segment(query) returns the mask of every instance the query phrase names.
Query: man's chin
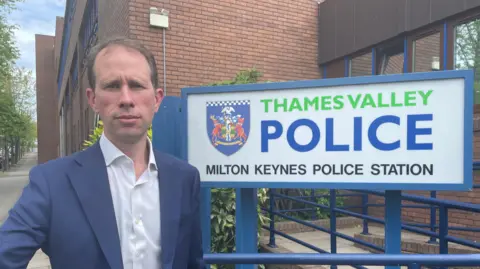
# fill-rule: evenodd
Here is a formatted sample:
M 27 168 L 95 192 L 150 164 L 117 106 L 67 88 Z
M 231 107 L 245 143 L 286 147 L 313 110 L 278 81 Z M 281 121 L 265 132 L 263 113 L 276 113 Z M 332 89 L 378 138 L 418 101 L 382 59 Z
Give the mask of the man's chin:
M 123 129 L 117 131 L 116 136 L 120 139 L 125 143 L 135 143 L 142 139 L 146 135 L 146 131 L 141 130 L 136 128 L 135 129 L 131 128 L 121 128 Z

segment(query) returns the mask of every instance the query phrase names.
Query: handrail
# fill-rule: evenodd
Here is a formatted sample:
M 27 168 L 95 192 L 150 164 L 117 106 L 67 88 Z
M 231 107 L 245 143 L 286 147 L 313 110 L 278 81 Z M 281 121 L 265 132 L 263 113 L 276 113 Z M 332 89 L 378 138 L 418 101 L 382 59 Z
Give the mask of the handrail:
M 346 190 L 357 194 L 336 194 L 334 190 L 330 190 L 330 194 L 324 195 L 317 195 L 312 191 L 312 195 L 296 196 L 290 196 L 278 193 L 273 189 L 269 189 L 270 203 L 269 207 L 261 209 L 269 215 L 271 220 L 269 227 L 263 226 L 262 228 L 270 232 L 270 239 L 268 245 L 275 248 L 275 235 L 277 234 L 298 243 L 317 252 L 325 252 L 324 250 L 317 248 L 290 236 L 286 236 L 275 229 L 275 216 L 295 222 L 317 230 L 325 232 L 330 234 L 331 253 L 336 255 L 336 238 L 338 237 L 364 246 L 377 251 L 382 252 L 386 251 L 382 247 L 358 238 L 349 236 L 336 231 L 336 214 L 340 214 L 352 216 L 363 220 L 363 230 L 360 234 L 369 234 L 368 229 L 368 222 L 372 222 L 384 224 L 384 220 L 380 218 L 369 216 L 366 209 L 373 205 L 368 203 L 368 194 L 385 197 L 385 193 L 381 191 L 363 190 Z M 455 237 L 448 234 L 448 231 L 458 230 L 473 231 L 479 229 L 470 229 L 466 227 L 450 227 L 448 224 L 448 209 L 457 209 L 470 212 L 480 212 L 480 205 L 440 199 L 436 198 L 436 192 L 432 191 L 429 197 L 407 194 L 402 194 L 402 200 L 425 204 L 428 206 L 402 205 L 402 207 L 407 207 L 430 208 L 431 211 L 430 224 L 423 225 L 412 223 L 401 223 L 402 229 L 430 237 L 428 243 L 435 243 L 439 239 L 439 254 L 448 254 L 448 244 L 449 242 L 477 249 L 480 249 L 480 244 L 474 241 Z M 315 212 L 316 208 L 320 208 L 330 212 L 331 217 L 330 222 L 330 228 L 322 227 L 309 221 L 300 219 L 284 214 L 288 212 L 303 211 L 309 210 Z M 346 210 L 347 209 L 336 205 L 335 201 L 337 196 L 360 196 L 362 199 L 362 212 L 358 213 Z M 304 204 L 312 206 L 304 209 L 296 210 L 275 210 L 275 199 L 286 199 Z M 320 204 L 313 200 L 318 197 L 330 197 L 330 201 L 329 205 Z M 439 210 L 439 225 L 436 225 L 436 210 Z M 428 231 L 417 226 L 430 227 Z M 358 269 L 365 267 L 355 266 Z M 311 220 L 316 219 L 313 215 Z
M 204 259 L 207 264 L 292 264 L 315 265 L 385 265 L 396 266 L 400 265 L 409 266 L 413 266 L 418 269 L 421 265 L 428 266 L 480 266 L 480 254 L 407 254 L 334 254 L 302 253 L 276 254 L 251 254 L 239 253 L 225 254 L 205 254 Z
M 480 213 L 480 205 L 472 204 L 450 200 L 446 201 L 441 199 L 425 197 L 417 195 L 407 194 L 402 194 L 402 200 L 420 203 L 431 204 L 431 205 L 442 206 L 453 209 L 464 210 L 473 212 Z M 385 196 L 385 192 L 381 191 L 365 190 L 349 190 L 349 191 L 362 193 L 366 193 L 379 196 Z

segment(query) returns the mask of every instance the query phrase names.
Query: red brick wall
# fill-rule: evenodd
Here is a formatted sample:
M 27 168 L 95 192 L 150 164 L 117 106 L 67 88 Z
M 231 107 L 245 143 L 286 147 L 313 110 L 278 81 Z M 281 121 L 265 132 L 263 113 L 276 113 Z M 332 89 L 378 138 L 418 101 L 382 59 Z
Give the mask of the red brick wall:
M 159 83 L 163 85 L 162 29 L 149 27 L 149 7 L 169 10 L 170 26 L 166 31 L 166 67 L 167 95 L 178 95 L 182 87 L 199 85 L 233 78 L 239 70 L 256 66 L 264 75 L 263 79 L 277 81 L 321 78 L 321 73 L 317 65 L 317 4 L 310 0 L 291 1 L 287 0 L 273 1 L 227 1 L 205 0 L 201 1 L 189 0 L 167 1 L 131 0 L 129 8 L 130 37 L 143 41 L 155 54 L 159 71 Z
M 35 35 L 36 76 L 36 92 L 37 114 L 37 129 L 38 151 L 38 164 L 43 163 L 58 157 L 59 138 L 58 135 L 58 116 L 56 112 L 57 104 L 57 90 L 55 81 L 54 64 L 54 59 L 55 55 L 54 46 L 55 40 L 53 36 Z

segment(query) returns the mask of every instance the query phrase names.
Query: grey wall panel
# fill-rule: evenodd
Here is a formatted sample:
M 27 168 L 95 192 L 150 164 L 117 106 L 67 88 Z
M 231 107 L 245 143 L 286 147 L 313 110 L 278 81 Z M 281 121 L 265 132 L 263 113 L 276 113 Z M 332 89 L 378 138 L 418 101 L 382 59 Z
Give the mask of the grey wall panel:
M 355 28 L 355 4 L 350 4 L 353 2 L 350 0 L 336 0 L 337 4 L 336 23 L 336 55 L 340 55 L 347 54 L 355 49 L 355 34 L 354 36 Z
M 396 8 L 397 28 L 397 33 L 401 33 L 402 32 L 407 31 L 407 23 L 405 14 L 408 13 L 407 10 L 407 0 L 398 0 L 394 3 L 397 5 Z
M 399 21 L 398 17 L 404 15 L 398 11 L 399 6 L 402 6 L 403 0 L 396 0 L 396 2 L 381 0 L 356 0 L 355 11 L 355 26 L 356 24 L 355 38 L 356 42 L 355 49 L 361 49 L 394 36 L 398 33 Z M 402 10 L 406 9 L 403 6 Z
M 405 16 L 408 23 L 407 31 L 418 28 L 429 23 L 430 23 L 431 13 L 431 0 L 408 0 L 406 12 Z
M 475 7 L 480 7 L 480 0 L 327 0 L 320 5 L 319 28 L 319 51 L 318 55 L 320 64 L 336 59 L 392 38 L 407 31 L 412 31 L 429 24 L 446 18 Z
M 480 7 L 480 0 L 465 0 L 465 7 L 463 8 L 468 9 L 469 9 L 477 7 Z
M 397 0 L 393 2 L 383 0 L 377 5 L 376 10 L 381 15 L 379 21 L 377 21 L 375 35 L 377 43 L 397 35 L 399 32 L 399 26 L 404 20 L 403 18 L 405 13 L 404 0 Z
M 335 1 L 327 1 L 320 6 L 319 40 L 318 42 L 319 54 L 319 58 L 322 59 L 322 62 L 328 61 L 328 59 L 334 59 L 336 56 L 335 50 L 336 44 L 336 17 L 335 13 L 336 7 Z
M 356 28 L 355 32 L 356 48 L 362 48 L 368 46 L 368 45 L 379 41 L 377 31 L 380 23 L 389 23 L 384 21 L 382 14 L 380 6 L 383 0 L 376 0 L 356 1 L 355 9 L 355 24 Z
M 433 0 L 431 3 L 431 22 L 436 21 L 452 15 L 462 11 L 464 10 L 464 0 Z

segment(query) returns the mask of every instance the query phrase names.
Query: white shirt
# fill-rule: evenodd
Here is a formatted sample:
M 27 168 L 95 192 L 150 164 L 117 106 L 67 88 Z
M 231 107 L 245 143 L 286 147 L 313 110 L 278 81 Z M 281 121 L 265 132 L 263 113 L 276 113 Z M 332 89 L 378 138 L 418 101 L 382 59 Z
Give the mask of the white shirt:
M 108 176 L 120 241 L 123 263 L 125 269 L 140 269 L 161 268 L 160 257 L 160 205 L 159 188 L 155 158 L 153 153 L 151 141 L 148 140 L 150 152 L 149 157 L 149 163 L 144 173 L 136 180 L 134 165 L 132 160 L 123 153 L 102 134 L 99 143 L 104 156 L 107 168 Z

